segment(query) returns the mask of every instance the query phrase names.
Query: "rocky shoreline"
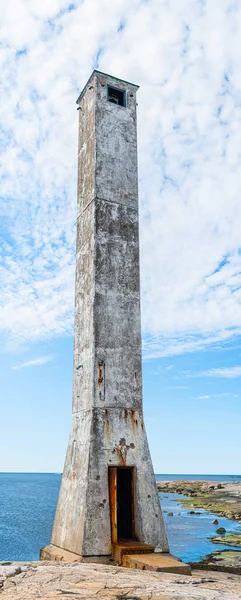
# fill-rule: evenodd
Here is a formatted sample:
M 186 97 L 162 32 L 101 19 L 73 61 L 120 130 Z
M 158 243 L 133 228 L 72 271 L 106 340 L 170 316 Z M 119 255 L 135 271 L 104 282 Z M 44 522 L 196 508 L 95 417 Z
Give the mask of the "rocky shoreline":
M 233 533 L 233 534 L 222 535 L 212 537 L 211 539 L 214 544 L 219 544 L 221 543 L 227 546 L 233 546 L 231 547 L 241 548 L 241 534 L 237 534 Z
M 229 519 L 237 520 L 241 522 L 241 482 L 230 482 L 224 483 L 194 480 L 196 481 L 165 481 L 157 482 L 158 491 L 165 493 L 175 493 L 185 495 L 186 499 L 181 499 L 180 501 L 186 508 L 195 509 L 201 508 L 214 513 L 219 516 L 223 516 Z
M 241 482 L 231 482 L 223 483 L 197 480 L 193 481 L 165 481 L 157 482 L 158 491 L 164 493 L 173 493 L 180 494 L 186 498 L 180 498 L 180 502 L 185 508 L 189 508 L 189 514 L 201 514 L 196 509 L 203 509 L 230 520 L 241 522 Z M 200 562 L 190 563 L 192 568 L 197 569 L 202 569 L 241 574 L 241 534 L 237 533 L 230 533 L 226 535 L 226 531 L 221 528 L 215 531 L 224 535 L 213 536 L 211 539 L 214 544 L 222 544 L 233 548 L 228 550 L 214 552 L 206 556 Z M 218 521 L 216 518 L 213 522 L 218 526 Z
M 208 555 L 198 562 L 194 562 L 190 563 L 191 569 L 200 569 L 230 573 L 241 575 L 241 552 L 237 552 L 232 550 L 228 550 L 224 551 L 220 551 L 212 553 Z

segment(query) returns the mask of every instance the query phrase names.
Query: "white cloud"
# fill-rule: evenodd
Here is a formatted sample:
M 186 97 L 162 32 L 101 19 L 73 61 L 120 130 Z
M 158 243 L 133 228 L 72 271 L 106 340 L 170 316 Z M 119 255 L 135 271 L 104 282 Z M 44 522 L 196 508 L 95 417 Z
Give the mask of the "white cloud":
M 107 0 L 65 1 L 9 0 L 1 11 L 2 39 L 0 60 L 2 84 L 0 122 L 0 156 L 2 251 L 0 257 L 1 302 L 0 329 L 7 343 L 22 343 L 70 333 L 73 326 L 77 129 L 76 98 L 98 59 L 100 69 L 140 84 L 138 103 L 142 308 L 145 355 L 149 357 L 171 355 L 222 344 L 241 334 L 241 255 L 239 251 L 241 210 L 240 195 L 241 182 L 239 133 L 241 126 L 240 90 L 241 80 L 239 60 L 240 50 L 241 6 L 228 0 L 208 2 L 149 0 L 117 0 L 111 3 Z
M 226 367 L 214 369 L 211 369 L 206 371 L 202 371 L 198 373 L 195 373 L 195 377 L 214 377 L 229 378 L 231 379 L 241 377 L 241 366 L 235 366 L 231 367 Z M 220 396 L 215 396 L 218 397 Z
M 170 332 L 169 336 L 159 335 L 146 335 L 143 340 L 143 353 L 144 357 L 149 359 L 152 358 L 172 356 L 184 353 L 190 353 L 196 351 L 203 351 L 208 348 L 213 349 L 225 349 L 229 350 L 231 348 L 226 344 L 230 344 L 235 335 L 241 335 L 241 328 L 236 327 L 235 332 L 233 329 L 229 330 L 224 329 L 216 332 L 212 335 L 205 334 L 204 332 L 199 334 L 195 333 L 191 334 L 185 330 L 177 333 L 172 331 Z
M 41 366 L 53 360 L 53 357 L 49 356 L 42 356 L 44 357 L 40 357 L 21 364 L 22 365 L 13 366 L 12 369 L 15 370 L 19 370 L 23 368 L 27 368 L 33 366 Z
M 218 398 L 229 397 L 236 398 L 239 396 L 236 394 L 230 393 L 226 392 L 228 393 L 223 393 L 219 394 L 215 393 L 215 394 L 197 396 L 192 399 L 195 399 L 199 400 L 206 399 Z
M 192 399 L 195 400 L 208 400 L 212 398 L 228 398 L 226 397 L 233 398 L 238 398 L 238 396 L 237 394 L 233 394 L 230 392 L 226 392 L 222 394 L 207 394 L 203 396 L 196 396 Z

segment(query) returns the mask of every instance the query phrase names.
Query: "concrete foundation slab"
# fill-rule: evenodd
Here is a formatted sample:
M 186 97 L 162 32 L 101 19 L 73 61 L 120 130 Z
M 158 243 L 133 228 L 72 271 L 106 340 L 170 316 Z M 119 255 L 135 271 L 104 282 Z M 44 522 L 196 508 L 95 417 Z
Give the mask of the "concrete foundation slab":
M 112 556 L 115 562 L 121 565 L 123 564 L 122 561 L 124 554 L 128 554 L 130 555 L 135 554 L 139 554 L 143 553 L 145 554 L 149 553 L 153 553 L 156 548 L 152 545 L 145 544 L 141 542 L 133 540 L 128 541 L 123 541 L 123 543 L 120 542 L 116 544 L 112 544 Z
M 103 556 L 105 555 L 99 556 L 82 556 L 78 554 L 68 551 L 53 544 L 49 544 L 49 545 L 40 549 L 40 561 L 52 561 L 70 563 L 75 563 L 80 562 L 98 564 L 113 564 L 113 558 L 109 555 Z
M 40 560 L 42 560 L 61 561 L 70 563 L 73 562 L 82 562 L 82 557 L 79 555 L 59 547 L 52 544 L 49 544 L 49 545 L 40 549 Z
M 154 547 L 137 541 L 130 541 L 112 545 L 112 559 L 123 567 L 137 569 L 180 574 L 191 575 L 191 566 L 185 563 L 168 553 L 153 553 Z M 111 556 L 101 556 L 103 557 L 93 556 L 83 557 L 77 554 L 67 551 L 52 544 L 40 549 L 40 559 L 42 560 L 72 563 L 85 562 L 107 564 L 111 561 Z
M 122 557 L 122 566 L 129 568 L 162 572 L 169 573 L 174 573 L 186 575 L 191 575 L 191 568 L 189 564 L 184 563 L 175 557 L 168 553 L 149 553 L 147 554 L 124 554 Z

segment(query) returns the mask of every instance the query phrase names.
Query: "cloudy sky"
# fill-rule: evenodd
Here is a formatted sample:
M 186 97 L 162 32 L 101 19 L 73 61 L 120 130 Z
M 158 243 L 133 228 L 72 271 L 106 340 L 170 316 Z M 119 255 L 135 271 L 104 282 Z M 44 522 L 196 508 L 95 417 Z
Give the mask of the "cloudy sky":
M 94 67 L 138 84 L 138 112 L 141 271 L 144 389 L 146 421 L 156 472 L 240 472 L 241 382 L 241 83 L 240 57 L 241 6 L 239 0 L 87 0 L 68 2 L 64 0 L 8 0 L 0 5 L 1 41 L 0 163 L 1 193 L 0 251 L 1 427 L 0 470 L 33 471 L 61 471 L 70 424 L 72 368 L 77 150 L 77 114 L 75 101 Z

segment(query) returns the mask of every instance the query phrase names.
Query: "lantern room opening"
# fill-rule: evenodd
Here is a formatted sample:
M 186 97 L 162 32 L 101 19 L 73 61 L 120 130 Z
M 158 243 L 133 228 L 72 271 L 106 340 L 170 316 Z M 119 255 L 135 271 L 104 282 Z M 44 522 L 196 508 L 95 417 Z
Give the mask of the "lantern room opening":
M 131 540 L 135 538 L 134 509 L 134 467 L 109 467 L 109 482 L 110 504 L 111 527 L 112 533 L 112 542 L 116 543 L 123 540 Z
M 124 107 L 126 106 L 126 95 L 124 90 L 122 90 L 109 86 L 107 86 L 107 100 L 110 102 L 118 105 Z

